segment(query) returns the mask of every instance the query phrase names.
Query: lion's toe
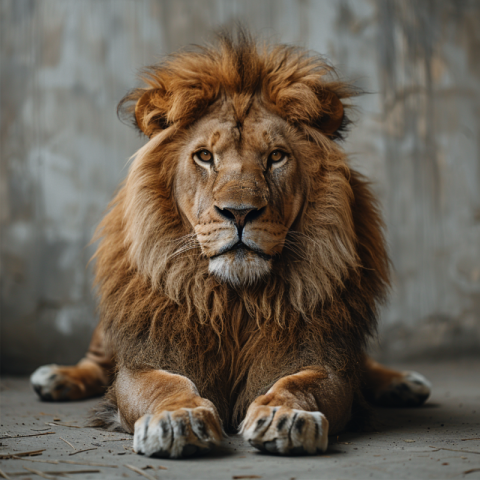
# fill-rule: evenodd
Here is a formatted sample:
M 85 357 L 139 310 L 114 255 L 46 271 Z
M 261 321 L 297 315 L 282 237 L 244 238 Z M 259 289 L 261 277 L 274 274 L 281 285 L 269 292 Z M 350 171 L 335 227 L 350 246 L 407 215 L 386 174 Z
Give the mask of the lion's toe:
M 134 452 L 152 457 L 175 458 L 183 458 L 205 454 L 221 441 L 222 431 L 216 416 L 206 408 L 199 407 L 192 409 L 185 408 L 170 412 L 165 411 L 155 415 L 145 415 L 135 422 L 134 441 Z
M 253 446 L 262 451 L 275 454 L 290 455 L 313 455 L 325 451 L 328 445 L 328 422 L 325 416 L 319 412 L 310 412 L 282 407 L 269 407 L 263 406 L 257 408 L 247 416 L 242 431 L 244 438 Z
M 384 389 L 377 393 L 376 403 L 382 406 L 393 407 L 414 407 L 422 405 L 428 398 L 431 392 L 431 383 L 422 375 L 416 372 L 406 372 L 400 377 L 395 379 Z

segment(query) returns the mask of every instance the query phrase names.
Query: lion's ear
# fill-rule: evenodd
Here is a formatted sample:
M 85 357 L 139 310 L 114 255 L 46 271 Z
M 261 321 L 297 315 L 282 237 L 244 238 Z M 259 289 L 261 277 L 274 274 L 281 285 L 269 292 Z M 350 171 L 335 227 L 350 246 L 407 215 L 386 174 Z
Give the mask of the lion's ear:
M 165 89 L 161 88 L 138 88 L 129 92 L 119 103 L 117 109 L 117 113 L 120 119 L 126 123 L 130 123 L 133 116 L 133 125 L 143 132 L 146 136 L 150 137 L 157 132 L 165 129 L 171 125 L 167 120 L 167 116 L 169 109 Z
M 344 107 L 339 97 L 333 92 L 328 90 L 324 90 L 318 95 L 318 99 L 322 107 L 321 115 L 314 121 L 314 127 L 317 128 L 327 135 L 332 137 L 336 137 L 344 122 Z
M 135 105 L 134 113 L 137 126 L 146 136 L 150 137 L 157 132 L 166 129 L 169 125 L 167 118 L 167 114 L 168 110 L 165 99 L 165 91 L 160 88 L 153 88 L 145 91 L 138 99 Z

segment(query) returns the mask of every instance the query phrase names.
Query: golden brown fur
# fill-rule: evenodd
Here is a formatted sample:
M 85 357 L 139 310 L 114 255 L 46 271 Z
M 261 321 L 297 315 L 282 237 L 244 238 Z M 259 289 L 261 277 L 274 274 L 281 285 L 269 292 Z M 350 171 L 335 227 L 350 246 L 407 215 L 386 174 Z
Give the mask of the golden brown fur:
M 210 441 L 219 443 L 218 413 L 225 427 L 237 427 L 250 409 L 242 427 L 248 438 L 259 449 L 275 433 L 259 434 L 262 415 L 272 412 L 271 421 L 281 429 L 288 416 L 295 419 L 304 410 L 315 414 L 302 420 L 313 431 L 323 425 L 325 435 L 345 428 L 355 398 L 361 398 L 361 387 L 375 390 L 377 376 L 363 385 L 364 368 L 379 371 L 364 355 L 365 344 L 376 328 L 377 305 L 384 298 L 389 280 L 389 267 L 377 205 L 366 180 L 349 167 L 346 156 L 337 143 L 348 123 L 345 101 L 356 94 L 355 89 L 337 79 L 333 70 L 322 58 L 291 47 L 258 48 L 246 34 L 240 33 L 237 40 L 221 35 L 219 47 L 198 48 L 173 55 L 143 72 L 145 87 L 134 89 L 119 105 L 121 115 L 131 115 L 136 126 L 151 139 L 136 153 L 127 177 L 98 230 L 99 246 L 96 255 L 96 282 L 100 299 L 101 331 L 119 373 L 109 395 L 127 431 L 147 430 L 153 414 L 161 424 L 165 410 L 192 409 L 190 434 L 199 418 L 210 418 Z M 243 238 L 252 238 L 259 251 L 245 250 L 244 263 L 238 263 L 235 250 L 221 250 L 227 239 L 241 237 L 238 220 L 246 210 L 255 212 L 255 219 L 243 228 Z M 281 140 L 290 158 L 283 170 L 262 161 L 262 148 L 268 153 Z M 244 271 L 230 281 L 212 273 L 212 261 L 219 257 Z M 208 148 L 224 162 L 215 166 L 195 159 L 193 142 L 203 138 L 202 148 Z M 304 452 L 312 453 L 326 447 L 297 439 Z M 386 373 L 380 382 L 384 392 L 392 372 Z M 282 453 L 296 450 L 291 446 L 279 448 Z M 182 456 L 180 443 L 173 456 Z
M 194 381 L 202 395 L 213 400 L 228 424 L 233 411 L 235 425 L 258 392 L 269 387 L 274 381 L 308 364 L 325 363 L 355 380 L 358 360 L 368 336 L 375 330 L 376 303 L 383 298 L 388 280 L 388 265 L 376 203 L 365 181 L 348 167 L 344 153 L 331 139 L 316 128 L 316 122 L 324 116 L 326 107 L 320 100 L 324 92 L 333 92 L 341 98 L 347 98 L 354 93 L 345 83 L 326 79 L 333 71 L 321 59 L 292 48 L 280 47 L 260 54 L 249 40 L 236 45 L 224 38 L 220 50 L 206 49 L 171 56 L 165 64 L 148 70 L 145 78 L 151 89 L 160 89 L 162 96 L 151 98 L 143 123 L 153 122 L 160 117 L 170 127 L 156 136 L 137 153 L 126 182 L 98 230 L 102 239 L 96 255 L 96 266 L 102 322 L 115 347 L 118 361 L 132 367 L 148 366 L 186 375 Z M 176 240 L 192 232 L 181 217 L 173 199 L 177 144 L 183 130 L 206 112 L 207 107 L 221 95 L 231 96 L 238 119 L 243 117 L 254 96 L 260 96 L 265 104 L 293 124 L 304 139 L 305 158 L 323 159 L 304 164 L 304 174 L 310 181 L 305 209 L 290 240 L 298 246 L 285 250 L 273 273 L 262 284 L 236 290 L 208 275 L 207 259 L 190 254 L 177 256 L 169 261 L 178 246 Z M 127 101 L 137 100 L 147 90 L 139 89 L 128 95 Z M 145 127 L 154 134 L 158 127 Z M 294 261 L 294 270 L 287 266 Z

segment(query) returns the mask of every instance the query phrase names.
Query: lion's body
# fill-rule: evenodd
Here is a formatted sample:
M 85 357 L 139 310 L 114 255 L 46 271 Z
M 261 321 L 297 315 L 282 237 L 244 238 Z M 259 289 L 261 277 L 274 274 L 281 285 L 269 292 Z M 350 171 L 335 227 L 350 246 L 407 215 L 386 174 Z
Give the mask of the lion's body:
M 135 90 L 125 98 L 124 107 L 134 113 L 136 125 L 151 139 L 136 155 L 127 178 L 99 229 L 100 244 L 96 256 L 96 281 L 99 289 L 101 321 L 99 329 L 105 337 L 105 349 L 116 363 L 117 375 L 109 396 L 118 407 L 122 424 L 129 431 L 146 429 L 142 415 L 148 410 L 159 415 L 176 408 L 202 408 L 219 415 L 224 427 L 238 426 L 251 406 L 243 427 L 252 443 L 258 446 L 253 425 L 257 414 L 276 405 L 295 411 L 324 412 L 303 421 L 324 429 L 323 440 L 315 447 L 298 439 L 306 452 L 321 450 L 330 421 L 330 434 L 346 427 L 355 397 L 360 398 L 365 364 L 364 348 L 369 337 L 375 331 L 377 306 L 388 288 L 388 263 L 377 205 L 366 181 L 348 166 L 347 158 L 336 142 L 346 122 L 342 100 L 355 94 L 348 85 L 330 78 L 332 71 L 322 60 L 285 46 L 259 52 L 254 43 L 244 38 L 236 44 L 226 37 L 219 48 L 182 53 L 153 68 L 145 76 L 149 87 Z M 158 382 L 155 407 L 143 407 L 142 390 Z M 141 438 L 136 441 L 137 451 L 149 451 Z M 177 394 L 160 394 L 166 386 Z
M 352 173 L 350 178 L 357 204 L 355 230 L 362 234 L 358 262 L 363 266 L 350 281 L 323 304 L 311 309 L 306 318 L 289 303 L 289 285 L 284 283 L 289 273 L 283 272 L 270 279 L 272 284 L 259 291 L 253 288 L 239 292 L 209 276 L 205 258 L 189 253 L 182 259 L 176 259 L 175 271 L 171 273 L 170 295 L 160 293 L 129 263 L 122 220 L 125 216 L 125 188 L 119 193 L 115 206 L 104 220 L 103 239 L 97 254 L 97 275 L 101 284 L 101 302 L 102 326 L 112 340 L 117 361 L 133 368 L 148 366 L 184 375 L 193 380 L 201 394 L 216 404 L 226 425 L 243 418 L 247 407 L 260 392 L 264 392 L 279 378 L 311 365 L 326 365 L 346 376 L 358 386 L 360 361 L 367 338 L 376 327 L 375 308 L 376 295 L 382 294 L 386 277 L 386 258 L 372 256 L 384 253 L 378 215 L 372 203 L 373 199 L 366 184 Z M 291 265 L 300 264 L 301 268 L 310 269 L 309 258 L 300 258 L 292 251 Z M 169 255 L 177 247 L 168 243 L 176 235 L 170 230 L 165 247 Z M 378 263 L 382 269 L 383 278 L 377 275 Z

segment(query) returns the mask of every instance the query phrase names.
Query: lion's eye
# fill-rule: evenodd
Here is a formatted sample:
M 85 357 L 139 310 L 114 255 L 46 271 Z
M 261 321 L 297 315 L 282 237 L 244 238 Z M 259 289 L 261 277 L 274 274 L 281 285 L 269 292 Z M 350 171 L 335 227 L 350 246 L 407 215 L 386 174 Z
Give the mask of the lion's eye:
M 286 153 L 281 150 L 275 150 L 270 154 L 269 158 L 270 162 L 274 163 L 278 163 L 282 161 L 286 158 Z
M 195 155 L 196 158 L 203 162 L 210 162 L 213 160 L 213 156 L 212 153 L 205 149 L 198 151 Z

